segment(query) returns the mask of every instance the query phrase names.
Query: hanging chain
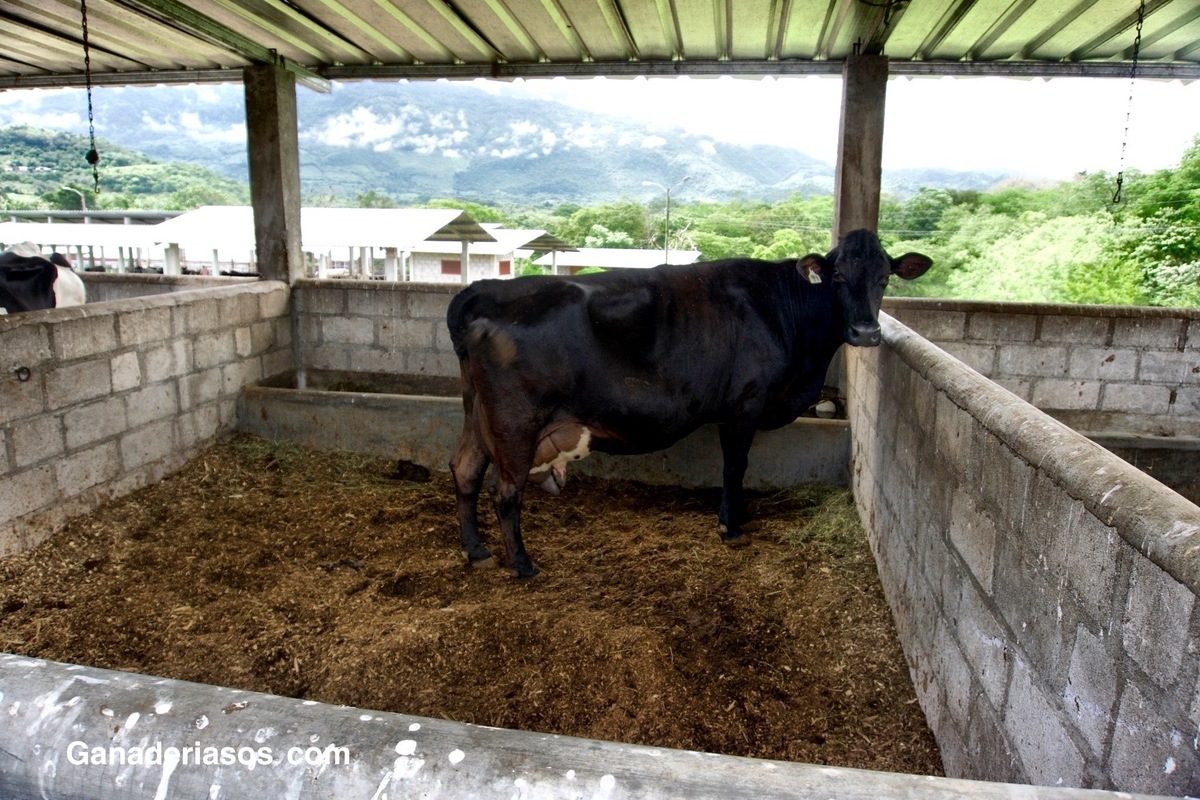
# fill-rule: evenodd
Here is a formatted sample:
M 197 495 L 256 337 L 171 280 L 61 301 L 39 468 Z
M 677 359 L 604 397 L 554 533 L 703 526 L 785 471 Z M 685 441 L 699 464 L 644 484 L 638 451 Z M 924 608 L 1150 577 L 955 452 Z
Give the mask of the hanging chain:
M 1116 179 L 1115 191 L 1111 202 L 1115 205 L 1121 202 L 1121 198 L 1124 179 L 1125 160 L 1132 114 L 1134 95 L 1134 87 L 1137 74 L 1146 4 L 1145 0 L 1141 0 L 1136 19 L 1135 35 L 1130 72 L 1130 85 L 1124 133 L 1121 149 L 1119 167 Z
M 98 165 L 100 157 L 96 147 L 92 87 L 92 81 L 87 6 L 87 0 L 81 0 L 82 32 L 89 131 L 89 138 L 90 148 L 85 156 L 86 161 L 91 165 L 94 184 L 94 190 L 97 195 L 100 191 Z

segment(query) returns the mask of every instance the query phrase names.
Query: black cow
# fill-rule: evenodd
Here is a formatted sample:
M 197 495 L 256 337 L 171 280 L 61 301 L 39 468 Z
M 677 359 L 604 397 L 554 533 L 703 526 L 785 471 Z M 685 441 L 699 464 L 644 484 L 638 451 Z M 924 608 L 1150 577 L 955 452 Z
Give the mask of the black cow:
M 73 272 L 69 261 L 61 253 L 54 253 L 48 258 L 41 255 L 36 246 L 23 243 L 0 253 L 0 314 L 13 313 L 84 304 L 86 297 L 85 287 L 80 278 Z
M 881 340 L 878 312 L 890 274 L 916 279 L 932 265 L 927 256 L 911 253 L 892 260 L 869 230 L 847 233 L 828 255 L 776 262 L 738 259 L 571 277 L 538 277 L 474 282 L 450 303 L 447 322 L 461 369 L 465 424 L 452 465 L 462 546 L 471 565 L 492 566 L 496 563 L 478 533 L 477 502 L 485 471 L 492 461 L 499 471 L 496 506 L 511 566 L 519 578 L 537 574 L 519 533 L 522 492 L 530 478 L 554 493 L 565 478 L 565 464 L 593 450 L 610 453 L 644 453 L 666 448 L 706 423 L 717 423 L 725 466 L 717 530 L 726 545 L 744 544 L 745 510 L 742 483 L 755 431 L 785 426 L 817 400 L 831 359 L 842 344 L 877 346 Z

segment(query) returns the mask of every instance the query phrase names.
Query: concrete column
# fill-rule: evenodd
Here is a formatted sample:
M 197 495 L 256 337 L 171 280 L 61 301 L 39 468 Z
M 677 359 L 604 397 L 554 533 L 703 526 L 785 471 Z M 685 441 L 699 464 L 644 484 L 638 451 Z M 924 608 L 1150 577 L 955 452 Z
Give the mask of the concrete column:
M 282 67 L 266 64 L 256 64 L 243 69 L 248 145 L 250 186 L 254 218 L 258 272 L 263 279 L 293 282 L 304 277 L 300 216 L 301 212 L 295 76 Z
M 460 280 L 462 284 L 466 285 L 470 282 L 469 273 L 469 241 L 466 239 L 462 239 L 462 248 L 460 260 L 461 272 Z
M 170 243 L 164 250 L 164 275 L 181 275 L 181 257 L 179 245 L 175 243 Z
M 384 267 L 384 279 L 390 282 L 394 282 L 398 280 L 397 259 L 397 248 L 391 247 L 385 248 Z
M 843 70 L 843 96 L 834 195 L 835 201 L 833 227 L 834 243 L 843 233 L 860 228 L 878 230 L 882 153 L 888 61 L 887 57 L 878 55 L 853 55 L 846 58 Z

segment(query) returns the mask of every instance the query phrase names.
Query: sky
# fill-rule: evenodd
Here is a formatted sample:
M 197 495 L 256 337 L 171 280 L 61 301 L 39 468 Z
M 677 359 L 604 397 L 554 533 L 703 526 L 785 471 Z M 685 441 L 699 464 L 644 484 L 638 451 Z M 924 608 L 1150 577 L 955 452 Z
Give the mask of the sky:
M 1200 82 L 1138 80 L 1131 86 L 1129 79 L 1089 78 L 1022 79 L 975 77 L 967 78 L 893 78 L 888 83 L 883 168 L 944 168 L 963 171 L 992 170 L 1033 177 L 1066 178 L 1083 171 L 1116 173 L 1120 168 L 1127 113 L 1131 111 L 1124 166 L 1147 171 L 1174 166 L 1200 130 Z M 840 108 L 841 78 L 808 76 L 759 79 L 563 79 L 518 81 L 511 90 L 604 113 L 635 118 L 649 125 L 676 128 L 730 142 L 789 146 L 831 163 L 835 161 Z

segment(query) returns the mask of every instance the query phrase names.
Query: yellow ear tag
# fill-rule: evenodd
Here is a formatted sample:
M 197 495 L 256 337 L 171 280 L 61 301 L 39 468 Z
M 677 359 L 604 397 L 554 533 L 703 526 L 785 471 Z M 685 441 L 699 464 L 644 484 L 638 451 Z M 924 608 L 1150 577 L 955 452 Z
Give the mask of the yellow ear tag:
M 814 285 L 822 283 L 822 280 L 819 274 L 814 270 L 807 270 L 806 275 L 809 282 Z

